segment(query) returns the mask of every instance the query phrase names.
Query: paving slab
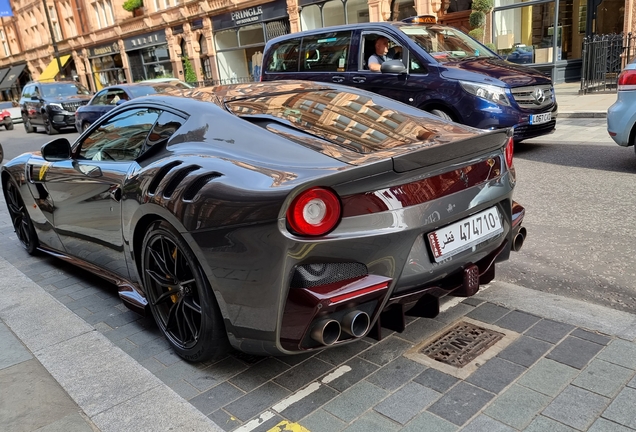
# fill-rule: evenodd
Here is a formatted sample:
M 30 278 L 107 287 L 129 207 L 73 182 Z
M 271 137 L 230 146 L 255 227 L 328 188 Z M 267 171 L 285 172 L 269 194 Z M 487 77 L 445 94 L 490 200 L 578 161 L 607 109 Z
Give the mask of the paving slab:
M 616 395 L 624 386 L 627 381 L 633 376 L 634 372 L 630 369 L 625 368 L 599 359 L 595 359 L 582 371 L 572 384 L 593 392 L 610 398 Z
M 602 345 L 572 336 L 570 336 L 561 342 L 548 354 L 547 358 L 548 358 L 577 369 L 581 369 L 597 354 L 603 349 Z
M 485 431 L 494 432 L 515 432 L 514 429 L 486 415 L 479 415 L 462 429 L 463 432 L 481 432 Z
M 432 403 L 439 398 L 440 394 L 428 388 L 414 382 L 410 382 L 400 389 L 389 396 L 374 407 L 375 411 L 403 425 L 410 421 L 416 415 Z
M 603 418 L 610 420 L 621 425 L 636 429 L 636 403 L 636 389 L 628 388 L 624 388 L 603 413 Z
M 565 424 L 579 430 L 586 430 L 600 415 L 605 409 L 611 400 L 604 397 L 574 386 L 570 385 L 543 411 L 543 415 Z
M 484 413 L 493 418 L 513 428 L 521 430 L 528 426 L 538 413 L 542 411 L 550 402 L 552 398 L 519 385 L 513 385 L 507 390 L 491 404 L 487 408 Z
M 624 340 L 616 339 L 610 343 L 608 347 L 603 350 L 599 355 L 598 358 L 636 371 L 636 343 L 630 342 Z
M 333 415 L 346 422 L 350 422 L 374 406 L 388 395 L 388 392 L 364 380 L 363 380 L 325 405 L 324 409 Z
M 497 394 L 514 381 L 522 374 L 526 371 L 526 367 L 520 365 L 497 357 L 489 360 L 475 371 L 466 381 L 492 393 Z
M 456 425 L 461 426 L 465 423 L 485 406 L 494 396 L 494 395 L 470 384 L 460 382 L 449 391 L 430 407 L 427 409 L 432 413 Z
M 518 383 L 524 386 L 551 397 L 556 397 L 577 375 L 579 371 L 566 365 L 545 358 L 542 359 L 533 366 L 519 379 Z

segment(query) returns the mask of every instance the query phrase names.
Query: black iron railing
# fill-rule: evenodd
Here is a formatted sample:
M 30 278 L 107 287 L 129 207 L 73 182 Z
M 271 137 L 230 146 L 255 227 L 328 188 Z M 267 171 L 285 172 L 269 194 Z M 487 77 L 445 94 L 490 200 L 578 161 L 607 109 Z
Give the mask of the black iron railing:
M 587 93 L 597 91 L 616 91 L 617 87 L 618 77 L 621 71 L 634 57 L 634 50 L 636 46 L 632 32 L 626 35 L 622 34 L 595 35 L 586 37 L 583 42 L 582 61 L 581 93 Z

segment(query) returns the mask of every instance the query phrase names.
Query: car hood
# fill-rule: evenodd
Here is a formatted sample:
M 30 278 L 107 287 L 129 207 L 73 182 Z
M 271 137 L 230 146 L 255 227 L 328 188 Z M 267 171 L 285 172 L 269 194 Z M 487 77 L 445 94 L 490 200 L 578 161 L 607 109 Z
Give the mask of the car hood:
M 478 59 L 470 59 L 461 61 L 444 63 L 443 65 L 447 70 L 441 73 L 445 77 L 455 79 L 498 84 L 502 83 L 510 87 L 528 86 L 542 84 L 551 84 L 551 79 L 533 68 L 520 65 L 496 58 L 480 58 Z M 467 79 L 466 72 L 470 72 L 476 74 Z M 500 83 L 492 82 L 499 81 Z

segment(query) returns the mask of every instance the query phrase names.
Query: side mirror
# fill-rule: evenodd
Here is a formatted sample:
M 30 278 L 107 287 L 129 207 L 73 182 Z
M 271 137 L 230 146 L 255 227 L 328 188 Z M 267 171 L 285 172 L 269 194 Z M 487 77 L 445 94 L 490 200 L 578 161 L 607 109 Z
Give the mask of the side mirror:
M 71 155 L 71 149 L 70 142 L 65 138 L 58 138 L 54 140 L 47 143 L 42 146 L 41 151 L 42 157 L 46 160 L 52 162 L 66 160 L 70 159 Z
M 122 104 L 128 100 L 122 99 L 121 99 L 117 101 L 116 104 L 118 106 Z
M 381 66 L 381 72 L 383 73 L 402 74 L 408 72 L 404 64 L 401 60 L 390 60 L 385 62 Z

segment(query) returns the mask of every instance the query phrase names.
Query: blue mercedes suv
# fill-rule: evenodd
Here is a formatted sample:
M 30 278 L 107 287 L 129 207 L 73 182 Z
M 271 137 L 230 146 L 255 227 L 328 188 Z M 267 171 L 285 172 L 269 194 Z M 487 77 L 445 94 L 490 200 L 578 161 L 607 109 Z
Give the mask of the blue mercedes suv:
M 532 68 L 506 61 L 467 35 L 454 28 L 434 23 L 417 22 L 378 22 L 345 25 L 301 32 L 278 37 L 268 42 L 264 51 L 261 81 L 292 79 L 337 83 L 360 88 L 384 95 L 450 120 L 483 129 L 513 128 L 515 142 L 553 132 L 556 124 L 557 104 L 551 79 Z M 374 64 L 381 63 L 379 72 L 371 70 L 369 60 Z

